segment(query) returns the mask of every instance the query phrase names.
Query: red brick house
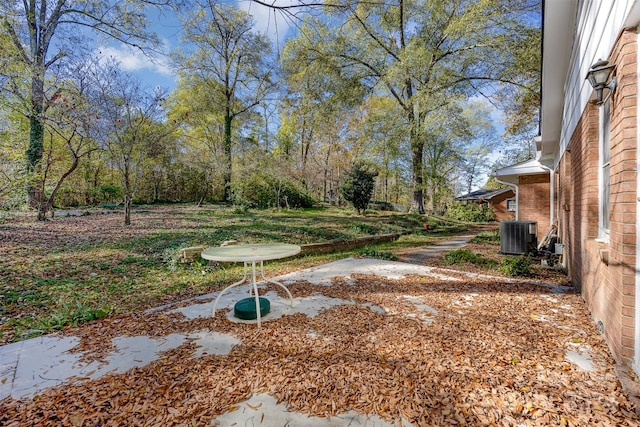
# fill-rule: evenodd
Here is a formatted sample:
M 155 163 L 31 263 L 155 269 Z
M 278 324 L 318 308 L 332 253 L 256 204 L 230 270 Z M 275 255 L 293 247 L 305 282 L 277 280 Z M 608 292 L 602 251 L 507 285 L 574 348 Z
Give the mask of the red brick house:
M 516 204 L 515 194 L 512 188 L 502 188 L 504 189 L 486 190 L 479 190 L 457 197 L 456 201 L 464 203 L 488 204 L 489 208 L 495 213 L 497 221 L 511 220 L 515 220 Z
M 640 20 L 640 0 L 546 0 L 543 11 L 543 40 L 541 121 L 535 162 L 548 171 L 546 184 L 531 175 L 505 174 L 504 170 L 498 171 L 500 179 L 517 180 L 520 219 L 533 219 L 544 196 L 539 188 L 546 186 L 548 224 L 557 224 L 559 242 L 564 244 L 563 261 L 574 285 L 581 293 L 617 361 L 640 373 L 640 288 L 640 253 L 637 249 L 640 243 L 640 205 L 638 111 L 638 35 Z M 586 78 L 602 71 L 605 79 L 599 84 Z
M 538 237 L 538 241 L 547 232 L 551 225 L 550 218 L 550 195 L 549 191 L 550 175 L 550 170 L 534 159 L 497 170 L 494 174 L 497 181 L 512 187 L 515 194 L 515 220 L 537 221 Z

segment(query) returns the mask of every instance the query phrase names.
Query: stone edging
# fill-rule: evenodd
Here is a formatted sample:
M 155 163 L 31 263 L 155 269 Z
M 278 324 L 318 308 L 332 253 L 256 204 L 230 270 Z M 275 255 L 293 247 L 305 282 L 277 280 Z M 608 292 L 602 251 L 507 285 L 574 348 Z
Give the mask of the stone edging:
M 311 254 L 328 253 L 336 251 L 352 249 L 357 247 L 393 241 L 397 240 L 403 233 L 392 233 L 382 235 L 368 236 L 360 238 L 344 240 L 336 240 L 325 242 L 299 245 L 301 246 L 301 254 Z
M 401 236 L 408 233 L 391 233 L 389 234 L 369 236 L 360 238 L 344 240 L 335 240 L 327 242 L 304 244 L 300 245 L 302 255 L 309 254 L 313 254 L 328 253 L 343 250 L 347 250 L 362 246 L 387 242 L 395 241 Z M 207 248 L 203 246 L 197 246 L 180 249 L 180 253 L 179 262 L 183 263 L 187 263 L 195 261 L 200 258 L 200 253 Z

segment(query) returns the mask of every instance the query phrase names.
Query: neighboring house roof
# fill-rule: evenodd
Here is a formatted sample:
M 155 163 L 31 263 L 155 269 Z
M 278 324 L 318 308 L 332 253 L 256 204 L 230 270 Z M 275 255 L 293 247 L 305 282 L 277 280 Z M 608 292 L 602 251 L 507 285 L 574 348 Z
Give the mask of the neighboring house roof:
M 509 184 L 517 185 L 519 181 L 519 177 L 526 175 L 547 174 L 549 173 L 549 169 L 541 164 L 538 160 L 534 159 L 529 160 L 512 165 L 496 170 L 493 174 L 499 182 L 503 182 Z
M 474 201 L 489 201 L 494 198 L 498 196 L 508 192 L 512 192 L 513 190 L 509 188 L 504 188 L 500 189 L 492 189 L 488 190 L 484 189 L 475 191 L 455 198 L 460 201 L 468 200 L 467 201 L 473 200 Z

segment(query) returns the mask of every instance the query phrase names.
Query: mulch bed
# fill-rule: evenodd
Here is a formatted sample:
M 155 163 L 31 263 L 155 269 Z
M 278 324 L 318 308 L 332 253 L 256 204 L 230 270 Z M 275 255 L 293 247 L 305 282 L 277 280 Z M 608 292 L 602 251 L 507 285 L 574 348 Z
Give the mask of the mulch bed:
M 215 416 L 235 409 L 253 394 L 266 392 L 288 405 L 289 410 L 327 418 L 351 410 L 364 414 L 376 414 L 390 422 L 400 423 L 402 418 L 416 426 L 445 425 L 478 426 L 637 426 L 640 422 L 620 386 L 609 351 L 591 319 L 579 294 L 551 294 L 548 287 L 531 284 L 476 280 L 449 282 L 415 276 L 396 281 L 372 276 L 358 276 L 355 284 L 337 281 L 330 287 L 301 282 L 288 286 L 295 298 L 318 294 L 358 302 L 325 309 L 314 318 L 299 313 L 263 323 L 262 328 L 229 322 L 220 310 L 215 317 L 191 320 L 164 312 L 125 315 L 91 323 L 69 332 L 81 337 L 80 351 L 99 348 L 110 350 L 110 340 L 117 335 L 140 335 L 161 336 L 169 333 L 208 330 L 233 334 L 242 341 L 227 355 L 206 355 L 193 359 L 194 343 L 188 343 L 165 353 L 156 361 L 128 372 L 48 389 L 32 399 L 17 401 L 10 398 L 0 401 L 0 424 L 7 426 L 216 425 Z M 584 371 L 566 358 L 567 350 L 588 350 L 595 369 Z M 101 358 L 103 352 L 87 352 L 87 358 Z M 419 310 L 420 305 L 430 306 L 433 310 Z

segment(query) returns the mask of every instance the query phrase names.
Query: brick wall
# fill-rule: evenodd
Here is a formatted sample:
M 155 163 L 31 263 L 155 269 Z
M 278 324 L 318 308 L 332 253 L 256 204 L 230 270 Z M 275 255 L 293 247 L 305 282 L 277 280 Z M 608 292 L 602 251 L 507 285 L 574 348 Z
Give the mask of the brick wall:
M 496 215 L 497 221 L 511 220 L 515 220 L 515 211 L 507 211 L 507 199 L 511 199 L 515 198 L 515 193 L 512 191 L 509 191 L 494 197 L 489 200 L 489 206 L 493 211 Z
M 518 188 L 519 195 L 518 212 L 518 220 L 537 221 L 537 233 L 538 241 L 540 241 L 550 228 L 550 181 L 550 176 L 547 172 L 543 174 L 529 175 L 520 176 Z
M 611 281 L 614 285 L 613 294 L 620 307 L 620 320 L 621 331 L 616 331 L 615 339 L 620 339 L 621 357 L 628 360 L 634 357 L 635 331 L 634 327 L 635 301 L 636 216 L 637 184 L 637 79 L 637 31 L 625 31 L 621 36 L 613 52 L 611 62 L 617 64 L 618 87 L 612 99 L 611 156 L 611 201 L 609 262 Z
M 572 182 L 573 184 L 571 153 L 566 151 L 554 175 L 556 182 L 556 224 L 561 226 L 558 230 L 558 242 L 565 245 L 562 262 L 567 271 L 568 275 L 572 277 L 572 266 L 569 260 L 578 258 L 574 251 L 579 245 L 566 245 L 572 240 L 569 234 L 569 230 L 573 230 L 574 226 L 571 220 L 572 210 L 577 209 L 573 202 Z M 579 284 L 574 282 L 574 284 L 579 290 Z
M 567 264 L 574 286 L 579 289 L 590 310 L 595 322 L 601 322 L 605 337 L 616 359 L 631 365 L 634 357 L 635 274 L 636 210 L 637 184 L 636 176 L 637 144 L 636 106 L 637 102 L 637 35 L 635 31 L 624 31 L 618 40 L 609 60 L 617 65 L 618 88 L 611 98 L 610 227 L 609 243 L 598 240 L 599 192 L 598 176 L 599 164 L 599 108 L 591 103 L 587 106 L 573 134 L 568 147 L 557 168 L 557 202 L 560 240 L 566 245 Z

